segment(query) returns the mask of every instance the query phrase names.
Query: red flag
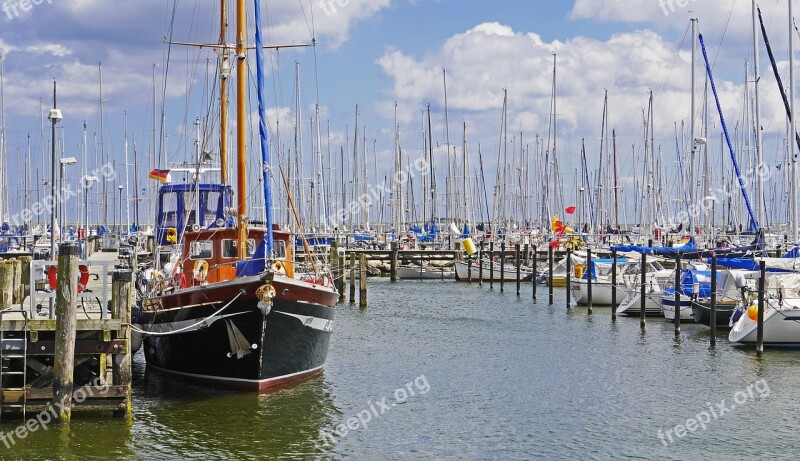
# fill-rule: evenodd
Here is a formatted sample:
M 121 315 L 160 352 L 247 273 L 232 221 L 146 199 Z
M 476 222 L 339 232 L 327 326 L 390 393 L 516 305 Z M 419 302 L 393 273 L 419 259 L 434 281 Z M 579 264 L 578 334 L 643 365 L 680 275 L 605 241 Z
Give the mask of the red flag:
M 559 241 L 558 240 L 554 240 L 550 242 L 549 243 L 549 247 L 555 249 L 558 247 L 559 243 Z
M 565 212 L 570 215 L 574 214 L 576 211 L 577 207 L 573 205 L 574 206 L 570 206 L 565 209 Z

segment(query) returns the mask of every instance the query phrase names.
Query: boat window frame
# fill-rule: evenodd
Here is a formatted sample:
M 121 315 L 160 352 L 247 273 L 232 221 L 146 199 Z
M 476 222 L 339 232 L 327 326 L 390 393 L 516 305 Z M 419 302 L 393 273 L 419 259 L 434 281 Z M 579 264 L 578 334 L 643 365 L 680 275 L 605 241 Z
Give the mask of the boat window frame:
M 238 248 L 235 246 L 239 243 L 237 239 L 222 239 L 222 259 L 234 259 L 238 258 Z M 247 258 L 252 258 L 255 253 L 256 249 L 256 240 L 253 238 L 247 238 Z M 226 246 L 229 242 L 234 244 L 232 248 L 236 248 L 236 254 L 229 256 L 226 252 L 227 249 Z
M 194 240 L 189 243 L 189 260 L 208 260 L 214 258 L 214 240 Z M 210 248 L 210 252 L 208 256 L 204 255 L 206 253 L 196 254 L 195 250 L 195 246 L 202 243 L 203 244 L 209 244 Z

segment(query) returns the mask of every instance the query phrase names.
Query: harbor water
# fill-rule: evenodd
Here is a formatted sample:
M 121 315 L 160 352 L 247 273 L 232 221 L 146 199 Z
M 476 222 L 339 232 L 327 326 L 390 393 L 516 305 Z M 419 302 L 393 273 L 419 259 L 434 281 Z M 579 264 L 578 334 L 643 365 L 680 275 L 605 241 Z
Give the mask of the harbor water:
M 796 433 L 800 403 L 795 394 L 800 385 L 800 351 L 769 351 L 759 360 L 753 349 L 732 347 L 721 331 L 716 349 L 710 348 L 707 327 L 684 323 L 680 339 L 676 341 L 673 326 L 662 319 L 649 318 L 644 333 L 637 318 L 621 317 L 613 324 L 609 308 L 595 308 L 591 317 L 585 308 L 566 309 L 563 288 L 556 290 L 555 304 L 548 307 L 546 287 L 539 287 L 539 302 L 532 301 L 530 283 L 518 298 L 512 283 L 502 293 L 485 285 L 429 282 L 370 280 L 368 308 L 340 304 L 325 373 L 299 385 L 262 395 L 215 390 L 148 370 L 140 353 L 134 362 L 134 417 L 130 421 L 78 414 L 69 426 L 45 425 L 0 447 L 0 459 L 114 460 L 305 459 L 401 460 L 406 459 L 634 459 L 653 460 L 686 459 L 797 459 Z M 6 421 L 0 426 L 7 441 L 19 423 Z

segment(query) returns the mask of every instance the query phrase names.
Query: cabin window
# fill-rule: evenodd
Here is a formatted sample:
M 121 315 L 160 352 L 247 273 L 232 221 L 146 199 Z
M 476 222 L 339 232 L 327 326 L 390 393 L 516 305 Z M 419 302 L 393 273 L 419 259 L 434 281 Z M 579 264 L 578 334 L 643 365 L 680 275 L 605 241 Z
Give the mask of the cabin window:
M 217 213 L 220 203 L 221 193 L 214 191 L 203 192 L 202 201 L 204 207 L 202 224 L 204 228 L 207 228 L 215 222 L 217 218 Z
M 238 253 L 237 249 L 238 241 L 236 240 L 223 240 L 223 258 L 238 258 Z M 254 239 L 248 239 L 247 244 L 247 258 L 252 257 L 255 251 L 256 243 Z
M 162 197 L 163 227 L 178 227 L 178 194 L 174 191 L 169 193 L 164 193 Z
M 197 241 L 191 242 L 190 251 L 190 259 L 194 260 L 197 259 L 208 259 L 212 258 L 213 254 L 213 241 L 209 240 L 203 241 Z
M 274 240 L 274 253 L 276 259 L 285 259 L 287 254 L 286 251 L 286 245 L 284 241 L 280 240 Z

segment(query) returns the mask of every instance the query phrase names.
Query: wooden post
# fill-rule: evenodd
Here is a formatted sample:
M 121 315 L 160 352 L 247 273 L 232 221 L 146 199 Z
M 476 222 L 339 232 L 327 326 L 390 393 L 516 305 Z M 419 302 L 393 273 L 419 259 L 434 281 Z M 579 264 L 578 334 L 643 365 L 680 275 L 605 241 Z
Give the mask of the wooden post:
M 717 322 L 716 316 L 717 306 L 717 258 L 716 254 L 712 254 L 711 261 L 711 283 L 710 306 L 710 324 L 711 334 L 710 343 L 713 348 L 716 344 Z
M 62 243 L 59 248 L 55 310 L 56 310 L 56 333 L 55 342 L 53 378 L 54 397 L 52 403 L 53 408 L 57 409 L 59 421 L 69 422 L 71 416 L 73 385 L 74 359 L 77 321 L 77 307 L 78 293 L 77 289 L 78 271 L 78 246 L 73 243 Z
M 398 246 L 399 248 L 398 242 L 394 241 L 395 242 L 391 242 L 391 250 L 390 273 L 390 282 L 397 282 L 398 278 L 397 279 L 398 256 Z
M 765 261 L 761 260 L 760 263 L 760 275 L 758 285 L 758 304 L 757 327 L 757 331 L 756 348 L 758 356 L 763 356 L 764 350 L 764 345 L 763 343 L 764 339 L 763 328 L 765 304 L 765 279 L 766 275 L 765 268 Z
M 505 246 L 506 246 L 505 242 L 501 242 L 501 247 L 500 270 L 500 291 L 504 293 L 504 283 L 505 279 L 504 275 L 505 271 Z
M 524 264 L 528 267 L 530 267 L 530 256 L 529 249 L 530 251 L 529 243 L 525 243 L 524 246 L 523 252 L 524 254 L 523 258 Z M 535 267 L 534 270 L 534 280 L 536 275 Z
M 681 312 L 680 305 L 681 298 L 680 294 L 681 290 L 681 257 L 678 253 L 675 258 L 675 286 L 674 301 L 675 305 L 674 328 L 676 338 L 680 337 Z
M 352 305 L 356 302 L 355 297 L 355 279 L 356 261 L 356 257 L 355 253 L 351 251 L 350 256 L 350 279 L 349 296 L 349 300 Z
M 521 272 L 520 249 L 520 244 L 516 242 L 515 246 L 515 250 L 516 272 L 516 295 L 519 297 L 521 294 Z
M 548 273 L 549 287 L 548 291 L 549 297 L 549 305 L 554 305 L 554 295 L 553 278 L 554 262 L 553 264 L 554 254 L 553 247 L 548 245 Z
M 612 308 L 612 321 L 616 321 L 617 315 L 617 253 L 615 248 L 612 248 L 611 252 L 612 264 L 611 278 L 612 288 L 611 296 Z
M 640 324 L 643 329 L 646 325 L 646 282 L 645 278 L 646 268 L 646 253 L 643 252 L 641 256 L 641 260 L 640 277 L 641 281 L 640 286 Z
M 360 281 L 359 300 L 359 304 L 361 308 L 367 307 L 367 267 L 366 254 L 362 252 L 360 259 Z
M 490 273 L 489 279 L 490 277 L 490 289 L 493 289 L 494 273 L 494 240 L 490 241 L 490 265 L 489 269 Z
M 572 271 L 571 256 L 571 249 L 567 249 L 566 260 L 566 306 L 568 310 L 571 308 L 571 292 L 570 294 L 571 286 Z
M 479 260 L 479 285 L 481 285 L 482 287 L 483 281 L 483 268 L 484 254 L 483 256 L 484 250 L 484 245 L 485 241 L 481 240 L 480 244 L 479 255 L 478 262 Z
M 339 268 L 339 278 L 338 282 L 339 284 L 337 288 L 339 291 L 339 302 L 344 302 L 346 299 L 346 295 L 345 291 L 346 285 L 345 279 L 346 271 L 346 257 L 344 253 L 338 260 Z
M 537 268 L 538 260 L 537 247 L 535 244 L 533 247 L 533 255 L 532 264 L 534 275 L 534 279 L 532 289 L 532 297 L 534 301 L 537 299 L 538 269 Z
M 126 397 L 123 403 L 124 408 L 120 408 L 114 412 L 115 416 L 131 417 L 132 413 L 131 394 L 132 373 L 131 369 L 132 357 L 130 349 L 131 331 L 130 327 L 132 306 L 135 302 L 135 294 L 133 290 L 133 274 L 131 270 L 124 269 L 112 272 L 112 295 L 113 313 L 122 321 L 122 328 L 116 333 L 117 339 L 128 339 L 128 345 L 125 351 L 113 355 L 112 372 L 114 386 L 124 386 L 126 390 Z
M 340 279 L 339 266 L 338 243 L 335 239 L 331 244 L 329 257 L 331 274 L 332 275 L 334 288 L 338 291 L 339 289 L 339 277 Z
M 593 266 L 591 249 L 587 247 L 587 292 L 588 314 L 591 315 L 593 310 L 592 307 L 593 302 L 592 287 L 593 283 L 592 276 L 592 270 Z

